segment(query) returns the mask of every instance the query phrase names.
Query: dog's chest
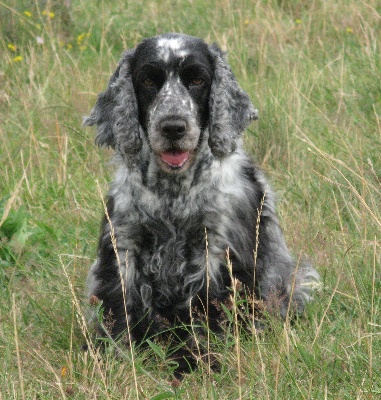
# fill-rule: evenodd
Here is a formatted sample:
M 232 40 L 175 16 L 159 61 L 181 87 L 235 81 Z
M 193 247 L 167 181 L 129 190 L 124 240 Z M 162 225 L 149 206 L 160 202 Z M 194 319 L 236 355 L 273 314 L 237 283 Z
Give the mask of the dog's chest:
M 199 218 L 195 218 L 192 222 L 180 223 L 176 225 L 166 224 L 159 220 L 144 224 L 140 227 L 139 248 L 137 267 L 142 274 L 146 285 L 150 286 L 155 303 L 155 307 L 163 308 L 176 306 L 183 307 L 188 303 L 190 298 L 197 294 L 203 286 L 206 268 L 205 256 L 206 252 L 205 229 L 200 221 L 196 222 Z

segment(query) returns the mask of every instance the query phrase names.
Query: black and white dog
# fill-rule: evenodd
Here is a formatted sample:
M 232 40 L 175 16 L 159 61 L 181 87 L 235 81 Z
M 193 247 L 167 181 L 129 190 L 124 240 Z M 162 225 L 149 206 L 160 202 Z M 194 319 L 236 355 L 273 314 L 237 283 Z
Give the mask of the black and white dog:
M 231 293 L 232 276 L 238 280 L 251 298 L 262 299 L 263 303 L 284 317 L 289 311 L 299 313 L 311 298 L 312 287 L 319 281 L 318 273 L 309 265 L 296 263 L 288 250 L 275 213 L 273 195 L 263 174 L 242 150 L 241 135 L 250 122 L 258 118 L 258 113 L 251 103 L 247 94 L 239 87 L 222 51 L 215 45 L 208 45 L 201 39 L 180 34 L 163 34 L 143 41 L 136 49 L 125 52 L 105 91 L 99 95 L 98 100 L 89 117 L 85 118 L 84 125 L 98 125 L 96 144 L 114 148 L 120 166 L 107 198 L 107 210 L 102 227 L 97 258 L 89 274 L 89 295 L 102 301 L 105 321 L 101 328 L 114 338 L 121 337 L 128 327 L 131 339 L 139 342 L 163 329 L 163 320 L 165 327 L 191 323 L 193 309 L 208 310 L 209 327 L 218 330 L 218 304 L 227 300 Z M 231 272 L 228 267 L 227 253 L 230 260 Z

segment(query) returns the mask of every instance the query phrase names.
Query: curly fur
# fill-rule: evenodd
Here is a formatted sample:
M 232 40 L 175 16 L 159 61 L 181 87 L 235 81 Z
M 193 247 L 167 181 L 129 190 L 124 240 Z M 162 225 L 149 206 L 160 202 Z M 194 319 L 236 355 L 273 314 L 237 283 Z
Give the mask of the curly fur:
M 227 266 L 226 255 L 229 248 L 233 276 L 239 280 L 249 292 L 285 317 L 290 309 L 300 313 L 311 298 L 312 285 L 319 280 L 317 272 L 308 264 L 297 264 L 288 250 L 275 213 L 273 194 L 263 174 L 244 153 L 240 139 L 243 131 L 258 115 L 248 96 L 239 86 L 221 50 L 215 45 L 210 46 L 200 39 L 180 34 L 166 34 L 145 40 L 134 50 L 127 51 L 123 56 L 105 91 L 99 95 L 98 100 L 89 117 L 84 120 L 85 125 L 98 125 L 96 144 L 114 147 L 120 166 L 108 195 L 107 213 L 102 226 L 97 259 L 91 268 L 88 279 L 90 296 L 95 296 L 103 302 L 104 315 L 112 318 L 111 335 L 116 339 L 125 331 L 128 323 L 133 340 L 139 341 L 160 331 L 163 319 L 171 325 L 190 322 L 189 305 L 200 304 L 205 308 L 206 300 L 211 318 L 217 314 L 215 302 L 224 302 L 230 295 L 231 278 Z M 218 319 L 209 323 L 218 329 Z

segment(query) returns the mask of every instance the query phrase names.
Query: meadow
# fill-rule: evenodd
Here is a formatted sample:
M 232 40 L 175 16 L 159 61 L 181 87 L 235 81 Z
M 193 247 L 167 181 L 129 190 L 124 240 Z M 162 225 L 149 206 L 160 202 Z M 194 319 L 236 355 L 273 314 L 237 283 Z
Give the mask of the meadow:
M 378 0 L 289 0 L 178 0 L 82 1 L 0 0 L 0 399 L 256 399 L 379 399 L 381 394 L 381 5 Z M 172 380 L 173 365 L 165 359 L 165 343 L 151 342 L 148 349 L 122 350 L 117 358 L 113 351 L 101 356 L 91 350 L 83 352 L 82 345 L 91 339 L 84 313 L 86 308 L 85 277 L 95 255 L 103 207 L 102 198 L 114 173 L 109 163 L 111 151 L 95 147 L 94 130 L 82 127 L 82 119 L 94 105 L 98 93 L 103 91 L 124 49 L 132 48 L 146 37 L 175 30 L 216 42 L 227 52 L 235 75 L 258 109 L 261 117 L 245 133 L 245 147 L 266 173 L 276 191 L 279 215 L 288 243 L 296 258 L 307 257 L 322 276 L 322 286 L 303 316 L 292 323 L 269 317 L 264 332 L 244 332 L 236 328 L 234 310 L 224 340 L 211 343 L 222 370 L 210 371 L 206 362 L 178 384 Z

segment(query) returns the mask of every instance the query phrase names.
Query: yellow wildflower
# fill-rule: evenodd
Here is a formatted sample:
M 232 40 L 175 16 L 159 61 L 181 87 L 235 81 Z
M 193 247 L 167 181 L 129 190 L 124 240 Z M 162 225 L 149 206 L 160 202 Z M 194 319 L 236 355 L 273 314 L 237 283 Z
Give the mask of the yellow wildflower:
M 22 59 L 22 56 L 19 55 L 13 58 L 14 63 L 15 62 L 19 62 L 22 61 L 23 57 Z
M 302 22 L 302 20 L 298 19 L 296 19 L 295 22 L 297 24 L 301 24 Z
M 66 368 L 65 366 L 61 368 L 61 376 L 62 378 L 66 376 L 67 374 L 67 366 Z
M 353 29 L 348 27 L 347 29 L 346 27 L 346 32 L 348 33 L 352 33 L 353 31 Z
M 52 19 L 53 18 L 55 17 L 55 13 L 47 10 L 43 10 L 42 13 L 42 15 L 47 16 Z
M 83 34 L 78 35 L 76 39 L 77 40 L 77 44 L 80 45 L 84 39 L 86 34 L 85 33 L 81 33 Z
M 30 18 L 31 16 L 32 18 L 32 13 L 31 12 L 26 10 L 25 12 L 24 10 L 24 15 Z
M 16 46 L 10 43 L 6 46 L 13 52 L 17 51 L 16 50 Z

